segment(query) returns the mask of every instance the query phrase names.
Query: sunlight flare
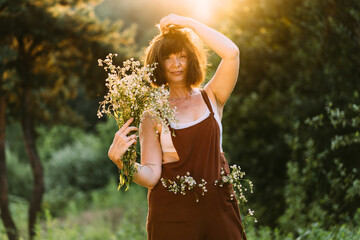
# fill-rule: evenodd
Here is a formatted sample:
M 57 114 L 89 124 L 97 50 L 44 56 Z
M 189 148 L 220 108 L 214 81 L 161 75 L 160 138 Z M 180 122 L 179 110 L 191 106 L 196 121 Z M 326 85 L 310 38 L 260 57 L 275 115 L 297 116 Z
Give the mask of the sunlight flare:
M 192 0 L 188 0 L 190 9 L 191 9 L 193 16 L 200 21 L 208 23 L 209 22 L 211 22 L 211 18 L 213 17 L 214 5 L 214 0 Z

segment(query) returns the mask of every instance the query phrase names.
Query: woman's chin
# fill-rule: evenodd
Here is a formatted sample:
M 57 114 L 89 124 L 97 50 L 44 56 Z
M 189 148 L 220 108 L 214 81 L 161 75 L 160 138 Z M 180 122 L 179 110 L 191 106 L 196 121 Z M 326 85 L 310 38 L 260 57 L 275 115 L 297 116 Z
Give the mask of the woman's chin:
M 184 83 L 186 82 L 184 77 L 180 76 L 178 77 L 173 77 L 169 80 L 167 81 L 171 84 L 172 83 L 178 84 L 180 83 Z

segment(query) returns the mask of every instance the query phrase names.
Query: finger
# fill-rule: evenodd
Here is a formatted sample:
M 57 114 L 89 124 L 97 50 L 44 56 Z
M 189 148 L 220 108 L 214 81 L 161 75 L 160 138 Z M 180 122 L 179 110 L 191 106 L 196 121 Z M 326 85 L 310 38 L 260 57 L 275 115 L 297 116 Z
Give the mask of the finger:
M 163 21 L 161 24 L 160 22 L 160 28 L 161 32 L 166 33 L 167 32 L 167 28 L 165 24 L 164 23 Z
M 118 130 L 121 132 L 130 125 L 133 120 L 133 118 L 128 119 L 127 122 Z
M 172 22 L 170 18 L 169 17 L 168 15 L 166 18 L 165 16 L 162 20 L 161 18 L 160 25 L 160 26 L 162 30 L 167 30 L 168 26 L 172 24 Z
M 175 25 L 172 21 L 168 20 L 164 23 L 164 25 L 167 31 L 168 29 L 169 31 L 169 29 L 174 27 Z
M 132 139 L 137 139 L 137 136 L 134 134 L 131 135 L 127 138 Z
M 163 17 L 160 21 L 160 25 L 161 25 L 166 21 L 166 17 Z
M 130 141 L 135 140 L 136 141 L 137 140 L 137 136 L 135 134 L 128 136 L 124 136 L 122 137 L 123 141 L 123 144 L 125 144 L 125 147 Z
M 127 144 L 127 147 L 129 147 L 135 143 L 136 143 L 136 139 L 134 139 L 130 140 Z
M 138 131 L 138 128 L 133 126 L 127 128 L 120 134 L 124 136 L 124 135 L 127 136 L 127 134 L 128 134 L 132 131 Z
M 166 21 L 166 17 L 165 17 L 161 19 L 160 22 L 160 28 L 162 29 L 165 25 L 164 24 Z
M 123 128 L 123 127 L 117 131 L 115 135 L 119 137 L 122 137 L 127 136 L 128 133 L 132 131 L 138 131 L 138 128 L 134 126 L 129 126 L 131 127 Z
M 171 15 L 172 14 L 170 14 L 166 16 L 161 19 L 160 22 L 164 22 L 170 19 Z
M 114 162 L 120 170 L 121 169 L 123 168 L 123 164 L 120 158 L 119 160 L 117 160 Z
M 177 29 L 181 29 L 182 27 L 178 25 L 176 25 L 172 24 L 168 26 L 168 29 L 171 30 Z
M 166 34 L 170 31 L 166 28 L 162 28 L 161 32 L 163 33 L 161 34 Z

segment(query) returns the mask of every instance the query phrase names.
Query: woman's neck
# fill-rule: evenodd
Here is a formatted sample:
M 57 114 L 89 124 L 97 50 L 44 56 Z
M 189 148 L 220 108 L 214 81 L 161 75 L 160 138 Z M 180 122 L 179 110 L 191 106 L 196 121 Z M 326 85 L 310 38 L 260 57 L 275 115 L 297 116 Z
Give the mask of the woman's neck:
M 169 91 L 170 93 L 169 98 L 170 100 L 179 99 L 185 99 L 190 97 L 193 92 L 191 88 L 190 90 L 185 86 L 173 86 L 169 85 Z

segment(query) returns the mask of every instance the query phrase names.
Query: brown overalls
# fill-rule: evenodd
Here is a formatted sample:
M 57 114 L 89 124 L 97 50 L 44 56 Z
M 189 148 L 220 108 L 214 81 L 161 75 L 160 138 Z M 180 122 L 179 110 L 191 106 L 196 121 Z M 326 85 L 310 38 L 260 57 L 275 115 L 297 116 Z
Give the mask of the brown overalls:
M 201 90 L 202 96 L 211 113 L 206 119 L 192 126 L 182 129 L 170 129 L 172 133 L 175 130 L 175 136 L 172 135 L 172 140 L 175 148 L 179 156 L 179 161 L 163 164 L 161 177 L 165 179 L 174 179 L 177 175 L 184 176 L 188 171 L 198 184 L 205 178 L 207 191 L 203 196 L 199 187 L 193 189 L 199 198 L 199 202 L 196 202 L 196 197 L 193 192 L 187 191 L 185 195 L 179 193 L 175 194 L 164 187 L 160 181 L 153 189 L 148 191 L 148 203 L 149 209 L 147 222 L 148 240 L 243 240 L 247 238 L 242 227 L 239 209 L 235 197 L 232 201 L 229 196 L 233 191 L 232 185 L 224 185 L 223 187 L 215 186 L 214 181 L 220 179 L 220 170 L 222 166 L 226 173 L 229 174 L 229 167 L 224 155 L 220 150 L 220 131 L 207 95 L 205 91 Z

